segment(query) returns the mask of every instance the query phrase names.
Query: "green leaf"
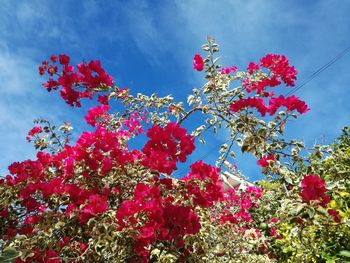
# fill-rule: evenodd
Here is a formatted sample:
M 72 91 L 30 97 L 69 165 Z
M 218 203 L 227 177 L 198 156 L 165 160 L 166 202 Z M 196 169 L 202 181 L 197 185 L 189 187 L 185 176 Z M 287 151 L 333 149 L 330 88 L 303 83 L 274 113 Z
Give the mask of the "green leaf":
M 328 214 L 327 210 L 320 206 L 319 205 L 316 209 L 316 211 L 323 215 L 328 216 Z
M 307 212 L 308 214 L 310 219 L 314 217 L 315 215 L 315 209 L 311 208 L 313 207 L 308 207 Z
M 299 204 L 299 205 L 294 208 L 294 209 L 289 212 L 290 215 L 294 216 L 298 216 L 302 211 L 305 207 L 307 205 L 303 204 Z
M 2 254 L 0 254 L 0 262 L 8 263 L 9 262 L 13 262 L 14 259 L 19 256 L 20 253 L 13 247 L 8 247 L 3 250 Z
M 339 252 L 339 255 L 345 257 L 350 258 L 350 251 L 346 250 L 343 250 Z

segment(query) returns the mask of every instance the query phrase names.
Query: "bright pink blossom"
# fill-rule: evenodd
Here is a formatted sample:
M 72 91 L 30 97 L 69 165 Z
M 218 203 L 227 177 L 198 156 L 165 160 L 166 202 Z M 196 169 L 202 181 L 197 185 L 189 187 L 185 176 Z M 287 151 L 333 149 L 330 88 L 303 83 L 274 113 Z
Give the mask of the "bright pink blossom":
M 303 114 L 310 110 L 304 101 L 299 100 L 296 96 L 293 95 L 286 98 L 282 95 L 278 96 L 280 97 L 275 98 L 271 98 L 269 102 L 268 110 L 271 116 L 275 114 L 275 113 L 279 108 L 283 106 L 287 108 L 287 111 L 291 111 L 296 110 L 301 114 Z
M 143 148 L 142 151 L 145 155 L 143 165 L 162 173 L 170 174 L 177 169 L 176 165 L 177 161 L 185 162 L 187 155 L 191 154 L 195 148 L 194 144 L 194 140 L 192 136 L 186 134 L 186 129 L 182 128 L 175 123 L 169 123 L 163 128 L 156 125 L 149 129 L 146 136 L 150 139 Z
M 26 137 L 27 141 L 30 141 L 32 137 L 38 134 L 42 133 L 43 130 L 41 126 L 37 126 L 33 127 L 30 131 L 29 129 L 28 136 Z
M 332 216 L 335 222 L 339 223 L 341 222 L 341 218 L 338 211 L 334 209 L 329 209 L 328 212 L 328 214 Z
M 95 216 L 102 213 L 106 212 L 108 209 L 108 205 L 106 196 L 92 195 L 89 198 L 88 203 L 83 207 L 82 212 L 80 215 L 80 222 L 86 222 L 90 217 Z
M 99 102 L 104 105 L 108 105 L 108 99 L 109 101 L 108 95 L 98 95 L 98 102 Z
M 288 86 L 294 86 L 296 78 L 297 72 L 293 66 L 290 66 L 288 59 L 284 56 L 275 54 L 269 54 L 262 58 L 261 57 L 260 64 L 261 66 L 269 69 L 273 75 L 281 79 Z
M 59 57 L 59 61 L 61 65 L 68 65 L 70 61 L 70 57 L 64 54 L 60 54 Z
M 86 123 L 90 124 L 92 126 L 96 126 L 99 120 L 103 119 L 104 120 L 109 120 L 109 116 L 107 112 L 108 111 L 110 107 L 107 105 L 100 105 L 102 106 L 97 106 L 90 109 L 85 117 Z
M 257 161 L 257 164 L 262 167 L 268 167 L 270 163 L 270 161 L 274 162 L 276 160 L 273 154 L 268 155 L 262 157 L 262 158 Z
M 268 111 L 268 109 L 265 104 L 263 99 L 262 98 L 258 98 L 255 97 L 251 98 L 241 99 L 231 104 L 230 109 L 230 110 L 234 112 L 238 112 L 242 109 L 249 107 L 256 108 L 259 113 L 263 116 L 265 116 Z
M 46 72 L 51 76 L 57 75 L 57 79 L 53 79 L 51 78 L 46 82 L 43 85 L 48 91 L 55 90 L 60 88 L 60 95 L 69 105 L 74 106 L 81 107 L 80 100 L 84 98 L 92 99 L 94 94 L 94 89 L 102 85 L 110 87 L 113 86 L 113 78 L 105 72 L 98 60 L 94 60 L 87 63 L 85 62 L 78 64 L 76 68 L 69 64 L 70 60 L 69 56 L 60 53 L 59 58 L 60 65 L 54 64 L 58 58 L 53 55 L 51 56 L 50 61 L 43 61 L 39 69 L 39 74 L 42 75 Z M 105 97 L 102 104 L 107 104 Z
M 89 87 L 94 88 L 98 87 L 99 85 L 103 84 L 107 86 L 113 86 L 113 81 L 112 77 L 108 75 L 102 67 L 100 61 L 96 60 L 93 60 L 86 64 L 86 63 L 77 64 L 78 72 L 81 73 L 80 80 L 83 84 Z
M 254 62 L 250 62 L 248 66 L 247 70 L 249 74 L 253 74 L 255 72 L 259 70 L 259 65 L 255 64 Z
M 324 180 L 318 176 L 316 175 L 306 175 L 301 182 L 302 191 L 300 193 L 301 198 L 302 196 L 302 201 L 308 204 L 310 204 L 311 201 L 315 201 L 316 203 L 321 205 L 325 207 L 329 202 L 330 200 L 329 196 L 326 195 L 326 185 Z
M 193 68 L 197 70 L 198 71 L 202 71 L 204 67 L 204 64 L 203 59 L 200 54 L 196 54 L 194 57 L 193 62 Z
M 229 67 L 226 67 L 221 69 L 220 72 L 222 74 L 228 75 L 229 74 L 232 72 L 236 72 L 237 71 L 237 67 L 233 66 Z

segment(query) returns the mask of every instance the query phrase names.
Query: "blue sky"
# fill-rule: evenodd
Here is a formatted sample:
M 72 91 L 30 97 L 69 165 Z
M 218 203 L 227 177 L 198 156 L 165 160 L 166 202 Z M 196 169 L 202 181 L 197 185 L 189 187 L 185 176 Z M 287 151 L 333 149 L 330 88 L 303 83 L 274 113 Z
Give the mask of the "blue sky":
M 81 118 L 87 109 L 71 109 L 54 93 L 49 94 L 40 85 L 42 81 L 37 72 L 37 68 L 41 61 L 52 54 L 63 53 L 70 54 L 74 62 L 93 59 L 98 59 L 121 87 L 129 87 L 133 92 L 158 93 L 160 97 L 171 93 L 177 100 L 185 100 L 192 89 L 203 84 L 202 75 L 192 70 L 192 55 L 199 52 L 208 35 L 214 37 L 221 46 L 223 57 L 222 64 L 234 65 L 243 70 L 250 61 L 256 61 L 267 53 L 285 54 L 299 72 L 297 85 L 350 44 L 350 1 L 339 0 L 319 1 L 213 1 L 199 0 L 177 1 L 35 1 L 12 1 L 0 0 L 0 159 L 0 174 L 6 174 L 6 168 L 11 162 L 31 158 L 36 154 L 25 140 L 26 133 L 32 126 L 32 120 L 40 116 L 56 123 L 68 121 L 73 123 L 77 135 L 85 127 Z M 350 102 L 349 88 L 350 82 L 350 53 L 341 59 L 295 94 L 307 102 L 312 110 L 288 127 L 288 135 L 304 140 L 308 143 L 328 143 L 338 136 L 342 127 L 349 124 Z M 250 179 L 259 178 L 259 170 L 248 156 L 242 160 L 241 167 Z M 214 138 L 190 159 L 194 161 L 223 139 Z M 212 163 L 215 152 L 205 159 Z

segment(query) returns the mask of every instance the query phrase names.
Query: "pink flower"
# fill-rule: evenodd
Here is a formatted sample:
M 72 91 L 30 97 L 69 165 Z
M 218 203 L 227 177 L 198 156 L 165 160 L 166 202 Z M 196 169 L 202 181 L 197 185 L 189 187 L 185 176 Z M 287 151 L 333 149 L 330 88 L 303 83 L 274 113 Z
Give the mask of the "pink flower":
M 47 73 L 52 76 L 57 73 L 58 68 L 59 67 L 50 65 L 47 70 Z
M 313 200 L 324 207 L 328 204 L 330 200 L 329 196 L 326 195 L 326 185 L 324 180 L 318 176 L 316 175 L 306 175 L 301 182 L 302 191 L 300 193 L 301 198 L 302 196 L 302 201 L 308 204 Z
M 255 72 L 259 70 L 259 65 L 255 64 L 254 62 L 250 62 L 247 69 L 249 74 L 253 74 Z
M 276 160 L 274 156 L 275 155 L 269 154 L 271 155 L 264 156 L 260 159 L 257 162 L 258 165 L 262 167 L 268 167 L 270 162 L 270 161 L 274 161 Z
M 226 67 L 221 69 L 220 72 L 222 74 L 227 74 L 225 75 L 232 73 L 230 72 L 235 72 L 237 71 L 237 67 L 233 66 L 229 67 Z
M 104 105 L 108 105 L 108 95 L 98 95 L 98 102 L 99 102 Z
M 293 66 L 289 65 L 289 61 L 288 60 L 285 56 L 274 54 L 269 54 L 260 59 L 260 65 L 263 67 L 268 68 L 275 77 L 280 79 L 288 86 L 294 86 L 296 78 L 297 72 Z
M 230 106 L 230 110 L 234 112 L 237 112 L 244 108 L 251 107 L 256 108 L 261 115 L 261 116 L 265 116 L 268 111 L 268 107 L 266 107 L 266 106 L 263 99 L 262 98 L 258 98 L 254 97 L 253 98 L 241 99 L 235 102 Z
M 47 67 L 48 63 L 47 61 L 42 61 L 42 63 L 39 68 L 39 74 L 42 75 L 44 74 Z
M 50 60 L 54 63 L 58 62 L 57 61 L 57 56 L 53 55 L 51 55 Z
M 341 222 L 341 218 L 338 211 L 334 209 L 329 209 L 328 212 L 328 214 L 332 216 L 335 222 L 339 223 Z
M 28 134 L 29 136 L 33 136 L 42 132 L 42 127 L 38 126 L 34 127 L 28 132 Z
M 274 98 L 270 98 L 268 109 L 270 116 L 274 115 L 277 110 L 281 107 L 283 106 L 287 108 L 287 111 L 291 111 L 296 110 L 301 114 L 303 114 L 310 110 L 305 102 L 293 95 L 289 97 L 286 98 L 282 95 L 278 96 L 280 97 Z
M 164 173 L 170 174 L 177 169 L 176 165 L 177 161 L 185 162 L 188 155 L 192 153 L 195 148 L 194 144 L 194 140 L 193 136 L 186 134 L 186 129 L 182 128 L 176 123 L 169 123 L 163 128 L 156 125 L 149 129 L 146 136 L 150 139 L 143 148 L 142 151 L 145 155 L 143 162 L 143 166 L 144 165 L 159 172 Z
M 33 136 L 34 136 L 41 133 L 43 131 L 42 127 L 38 126 L 33 127 L 30 131 L 29 129 L 28 136 L 26 138 L 27 141 L 30 142 Z
M 70 61 L 70 57 L 64 54 L 60 54 L 59 57 L 59 61 L 61 65 L 68 65 Z
M 202 71 L 204 67 L 204 64 L 203 59 L 200 54 L 196 54 L 194 57 L 193 62 L 193 68 L 197 70 L 198 71 Z
M 92 126 L 96 126 L 97 123 L 99 119 L 103 118 L 104 119 L 108 119 L 109 117 L 108 113 L 106 112 L 108 111 L 110 107 L 107 105 L 100 105 L 102 106 L 97 106 L 90 109 L 85 117 L 86 123 L 90 124 Z
M 97 194 L 93 195 L 90 195 L 89 198 L 87 205 L 85 205 L 80 216 L 80 222 L 84 222 L 88 221 L 88 219 L 99 214 L 106 212 L 108 209 L 108 202 L 106 197 L 105 196 L 95 195 Z
M 113 80 L 111 76 L 107 74 L 103 68 L 102 67 L 100 61 L 96 60 L 93 60 L 88 63 L 89 64 L 83 63 L 77 65 L 78 71 L 80 74 L 81 72 L 80 78 L 81 76 L 80 81 L 86 86 L 93 88 L 95 88 L 102 84 L 106 85 L 107 86 L 113 86 Z

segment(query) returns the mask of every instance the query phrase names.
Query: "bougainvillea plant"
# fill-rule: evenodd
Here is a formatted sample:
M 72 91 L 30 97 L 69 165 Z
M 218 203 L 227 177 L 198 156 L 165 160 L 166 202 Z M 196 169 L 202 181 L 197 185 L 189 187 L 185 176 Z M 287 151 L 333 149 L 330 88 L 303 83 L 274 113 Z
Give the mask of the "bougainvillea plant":
M 323 160 L 322 154 L 331 150 L 327 147 L 314 147 L 310 156 L 302 156 L 303 143 L 296 140 L 287 141 L 282 137 L 288 121 L 310 110 L 305 102 L 294 96 L 275 95 L 279 88 L 295 86 L 297 72 L 285 56 L 268 54 L 257 63 L 251 62 L 245 71 L 233 66 L 220 66 L 216 57 L 219 47 L 211 37 L 202 48 L 207 55 L 195 54 L 192 67 L 198 71 L 204 71 L 207 82 L 200 88 L 193 89 L 193 94 L 189 96 L 187 106 L 169 96 L 160 98 L 155 94 L 133 96 L 128 89 L 119 87 L 96 59 L 73 66 L 68 55 L 53 55 L 39 66 L 40 75 L 49 77 L 42 86 L 50 92 L 57 91 L 67 104 L 73 107 L 80 107 L 85 99 L 96 100 L 98 105 L 89 109 L 84 119 L 95 130 L 82 133 L 74 143 L 71 139 L 71 124 L 65 123 L 58 128 L 43 119 L 35 121 L 36 125 L 28 133 L 27 139 L 38 149 L 36 159 L 12 163 L 8 169 L 10 173 L 0 180 L 0 260 L 7 262 L 256 262 L 282 262 L 290 258 L 296 262 L 322 262 L 332 258 L 346 259 L 349 249 L 341 245 L 327 253 L 308 253 L 303 244 L 313 240 L 302 232 L 309 227 L 316 234 L 321 225 L 333 226 L 332 237 L 345 245 L 349 214 L 349 189 L 345 179 L 333 180 L 321 168 Z M 200 160 L 192 164 L 188 173 L 179 178 L 173 176 L 180 162 L 186 162 L 187 158 L 195 149 L 196 141 L 204 142 L 203 134 L 212 131 L 216 133 L 222 128 L 229 137 L 221 146 L 216 166 L 210 165 Z M 224 182 L 223 170 L 241 176 L 234 163 L 235 154 L 233 150 L 236 144 L 243 153 L 253 154 L 266 177 L 266 182 L 240 189 Z M 204 122 L 190 132 L 181 126 L 195 111 L 205 115 Z M 147 139 L 139 149 L 131 149 L 129 141 L 144 138 L 139 134 L 145 134 Z M 114 110 L 118 102 L 124 109 L 118 112 Z M 333 189 L 342 189 L 340 197 Z M 295 244 L 295 248 L 285 246 L 289 242 Z M 338 183 L 332 189 L 328 182 Z M 341 225 L 342 234 L 335 229 Z

